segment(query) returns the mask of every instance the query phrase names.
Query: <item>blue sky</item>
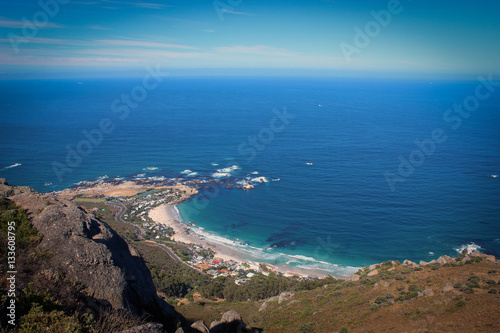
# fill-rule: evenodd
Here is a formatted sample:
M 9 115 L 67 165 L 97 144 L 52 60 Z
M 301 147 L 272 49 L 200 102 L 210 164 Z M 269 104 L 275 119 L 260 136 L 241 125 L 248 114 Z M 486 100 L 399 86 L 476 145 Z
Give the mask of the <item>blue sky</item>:
M 238 0 L 169 1 L 149 0 L 142 2 L 131 0 L 15 0 L 0 0 L 0 74 L 39 72 L 95 72 L 140 70 L 147 66 L 159 66 L 167 70 L 208 68 L 213 69 L 267 69 L 357 72 L 381 72 L 479 75 L 485 73 L 500 73 L 500 1 L 451 1 L 397 0 L 385 1 L 303 0 L 272 1 Z M 377 21 L 373 13 L 379 13 L 385 21 Z M 366 36 L 359 38 L 359 31 Z

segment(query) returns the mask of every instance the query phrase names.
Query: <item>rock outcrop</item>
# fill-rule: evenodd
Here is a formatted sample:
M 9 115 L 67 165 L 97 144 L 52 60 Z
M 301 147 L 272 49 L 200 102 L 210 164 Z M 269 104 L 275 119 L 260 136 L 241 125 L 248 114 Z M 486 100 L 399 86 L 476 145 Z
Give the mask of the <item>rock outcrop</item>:
M 35 193 L 37 192 L 33 189 L 29 187 L 25 186 L 12 186 L 7 183 L 6 179 L 2 178 L 0 178 L 0 198 L 10 197 L 16 195 L 23 193 Z
M 0 186 L 3 195 L 9 194 L 11 199 L 30 213 L 33 226 L 44 236 L 37 249 L 51 254 L 48 264 L 50 270 L 42 272 L 47 277 L 62 275 L 68 281 L 79 288 L 81 295 L 78 301 L 79 307 L 99 311 L 107 307 L 128 310 L 137 315 L 151 314 L 165 322 L 172 322 L 176 315 L 174 308 L 158 297 L 149 271 L 139 253 L 106 224 L 96 219 L 73 202 L 48 194 L 44 195 L 10 186 L 2 179 Z

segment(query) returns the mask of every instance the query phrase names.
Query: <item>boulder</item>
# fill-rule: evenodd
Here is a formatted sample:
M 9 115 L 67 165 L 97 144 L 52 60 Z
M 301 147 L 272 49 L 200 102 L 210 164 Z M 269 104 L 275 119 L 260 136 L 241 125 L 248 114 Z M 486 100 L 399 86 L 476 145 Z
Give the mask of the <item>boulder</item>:
M 211 323 L 210 328 L 210 333 L 215 333 L 236 332 L 242 332 L 246 328 L 246 324 L 243 321 L 239 313 L 233 310 L 231 310 L 225 313 L 224 313 L 220 321 L 215 321 Z
M 205 333 L 210 333 L 208 328 L 201 319 L 192 324 L 191 327 L 192 328 L 200 332 Z
M 453 261 L 453 258 L 449 256 L 445 255 L 440 257 L 435 261 L 439 264 L 442 265 L 444 265 L 450 263 Z
M 419 264 L 420 266 L 424 266 L 430 264 L 428 262 L 424 261 L 420 261 Z
M 470 261 L 473 259 L 468 255 L 466 254 L 461 261 L 463 263 L 465 263 Z
M 266 310 L 269 305 L 271 302 L 279 300 L 279 296 L 274 296 L 265 300 L 263 304 L 261 306 L 258 311 L 260 312 Z
M 375 270 L 371 271 L 366 275 L 369 277 L 374 276 L 379 274 L 379 272 L 376 268 Z
M 434 295 L 434 291 L 433 293 L 432 289 L 429 288 L 424 290 L 423 291 L 418 293 L 418 296 L 432 296 Z
M 349 276 L 347 280 L 350 281 L 351 281 L 355 282 L 360 280 L 360 276 L 356 274 L 351 274 L 353 275 Z
M 443 293 L 448 293 L 452 291 L 454 289 L 453 285 L 452 285 L 449 283 L 448 283 L 443 287 L 442 292 Z
M 278 303 L 281 304 L 283 302 L 291 300 L 293 298 L 294 294 L 293 292 L 282 292 L 279 296 Z
M 377 268 L 378 265 L 377 264 L 373 264 L 369 266 L 369 270 L 373 270 Z
M 404 260 L 403 264 L 401 264 L 405 266 L 418 267 L 418 264 L 409 260 Z
M 494 255 L 485 255 L 484 259 L 488 261 L 495 262 L 496 260 L 496 259 Z

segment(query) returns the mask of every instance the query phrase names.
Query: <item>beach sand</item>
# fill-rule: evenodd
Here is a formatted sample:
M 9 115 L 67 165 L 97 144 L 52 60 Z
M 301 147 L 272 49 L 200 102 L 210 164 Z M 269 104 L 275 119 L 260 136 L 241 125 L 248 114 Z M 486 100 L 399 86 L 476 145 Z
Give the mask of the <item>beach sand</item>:
M 232 260 L 240 263 L 245 262 L 249 264 L 251 268 L 258 270 L 260 265 L 257 258 L 252 258 L 242 252 L 235 247 L 209 241 L 200 236 L 195 233 L 191 229 L 181 222 L 174 205 L 167 204 L 163 204 L 149 211 L 149 217 L 156 222 L 167 226 L 173 229 L 175 233 L 173 237 L 173 241 L 189 244 L 197 244 L 203 247 L 212 249 L 215 253 L 215 257 L 220 258 L 226 261 Z M 287 275 L 294 275 L 306 277 L 309 276 L 324 277 L 328 275 L 325 271 L 319 270 L 311 270 L 282 265 L 273 266 L 275 271 Z

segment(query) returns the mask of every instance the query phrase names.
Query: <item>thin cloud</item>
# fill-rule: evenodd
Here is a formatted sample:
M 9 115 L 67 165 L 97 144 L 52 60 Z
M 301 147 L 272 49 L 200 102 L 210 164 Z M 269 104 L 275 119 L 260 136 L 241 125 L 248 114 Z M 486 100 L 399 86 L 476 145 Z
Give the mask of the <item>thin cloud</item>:
M 195 47 L 185 45 L 173 44 L 169 44 L 154 42 L 141 41 L 127 40 L 96 40 L 96 42 L 101 43 L 106 45 L 123 46 L 133 46 L 144 47 L 163 48 L 167 48 L 188 49 L 198 49 Z
M 24 21 L 20 20 L 12 20 L 0 17 L 0 27 L 13 28 L 23 28 L 26 24 Z M 63 28 L 63 26 L 51 22 L 47 22 L 42 26 L 38 26 L 37 24 L 37 28 Z
M 216 31 L 212 29 L 203 29 L 199 31 L 211 33 L 215 33 Z
M 218 52 L 223 53 L 241 54 L 264 55 L 276 56 L 287 57 L 292 57 L 298 55 L 290 51 L 282 48 L 277 48 L 263 45 L 249 46 L 244 46 L 238 45 L 240 46 L 218 47 L 213 48 Z
M 174 6 L 156 3 L 151 3 L 131 2 L 120 1 L 110 0 L 102 0 L 105 2 L 118 4 L 131 5 L 136 7 L 152 9 L 161 9 L 169 7 L 173 7 Z

